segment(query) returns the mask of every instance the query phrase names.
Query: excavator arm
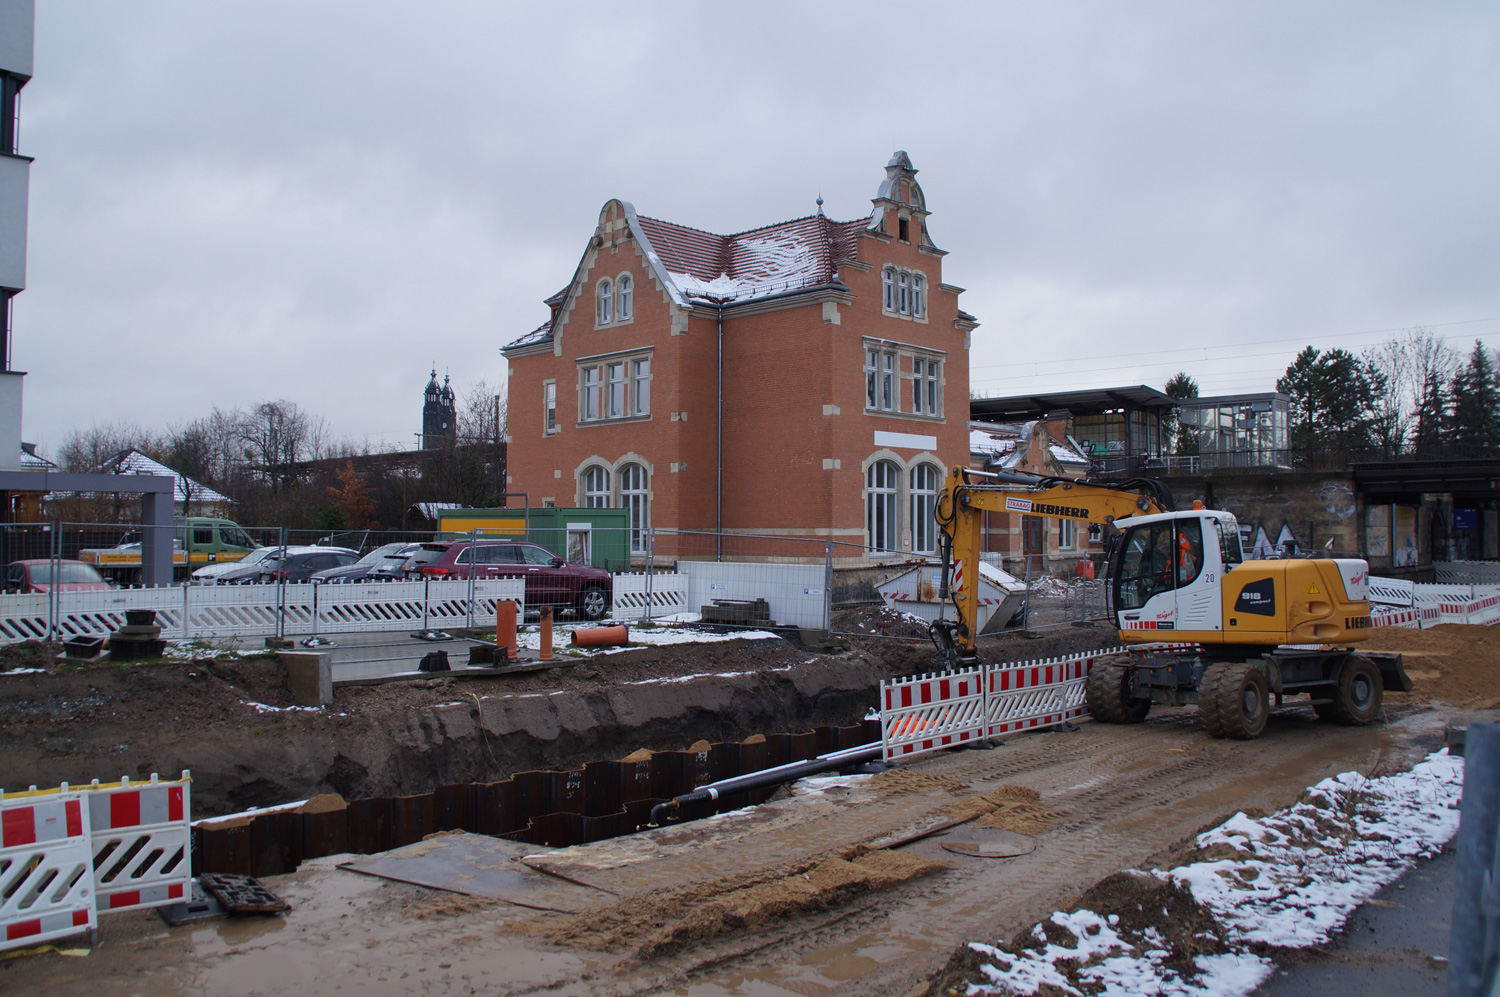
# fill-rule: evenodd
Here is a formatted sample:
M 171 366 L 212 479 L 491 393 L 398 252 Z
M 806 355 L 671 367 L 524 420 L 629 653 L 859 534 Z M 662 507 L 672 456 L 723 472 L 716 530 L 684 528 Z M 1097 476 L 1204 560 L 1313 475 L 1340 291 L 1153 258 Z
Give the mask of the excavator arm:
M 978 570 L 985 512 L 1007 512 L 1106 524 L 1131 516 L 1175 511 L 1175 501 L 1166 486 L 1153 479 L 1125 479 L 1117 481 L 1098 481 L 1006 472 L 983 472 L 957 466 L 951 468 L 937 501 L 936 514 L 942 569 L 939 597 L 945 604 L 951 600 L 956 612 L 956 620 L 938 619 L 931 631 L 944 667 L 956 667 L 974 661 L 980 587 Z

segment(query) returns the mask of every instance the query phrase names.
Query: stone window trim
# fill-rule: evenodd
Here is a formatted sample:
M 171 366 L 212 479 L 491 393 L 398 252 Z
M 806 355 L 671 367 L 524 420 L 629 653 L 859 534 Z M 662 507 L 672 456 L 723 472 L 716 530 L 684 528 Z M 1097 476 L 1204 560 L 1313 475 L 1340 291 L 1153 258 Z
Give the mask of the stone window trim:
M 923 271 L 887 263 L 882 269 L 881 298 L 882 312 L 885 316 L 923 324 L 927 324 L 930 289 L 930 282 Z
M 946 351 L 866 337 L 862 344 L 865 414 L 938 424 L 946 423 L 944 398 Z M 920 387 L 921 404 L 917 404 L 917 391 Z
M 629 270 L 615 275 L 605 275 L 595 282 L 595 299 L 594 328 L 601 329 L 634 324 L 634 302 L 635 278 Z
M 579 508 L 626 508 L 632 510 L 632 553 L 643 553 L 644 547 L 637 550 L 641 533 L 650 529 L 655 471 L 654 464 L 637 452 L 630 451 L 611 461 L 597 454 L 591 455 L 576 467 L 574 473 L 576 500 Z
M 650 421 L 653 417 L 650 410 L 653 348 L 647 347 L 579 358 L 575 360 L 578 398 L 578 427 Z
M 543 436 L 555 435 L 559 429 L 556 410 L 557 400 L 557 386 L 555 378 L 542 381 L 543 407 Z
M 863 514 L 863 533 L 868 557 L 874 560 L 906 558 L 914 554 L 919 537 L 912 521 L 913 511 L 918 507 L 917 492 L 913 487 L 914 472 L 922 465 L 930 465 L 939 492 L 945 479 L 945 464 L 934 453 L 923 451 L 906 458 L 892 450 L 883 448 L 874 451 L 862 461 L 859 472 Z M 895 521 L 889 528 L 894 534 L 894 544 L 879 550 L 874 549 L 875 537 L 871 536 L 872 489 L 870 485 L 871 467 L 883 461 L 895 466 L 895 483 L 893 500 Z M 888 494 L 883 488 L 880 494 Z M 936 536 L 934 525 L 932 537 Z

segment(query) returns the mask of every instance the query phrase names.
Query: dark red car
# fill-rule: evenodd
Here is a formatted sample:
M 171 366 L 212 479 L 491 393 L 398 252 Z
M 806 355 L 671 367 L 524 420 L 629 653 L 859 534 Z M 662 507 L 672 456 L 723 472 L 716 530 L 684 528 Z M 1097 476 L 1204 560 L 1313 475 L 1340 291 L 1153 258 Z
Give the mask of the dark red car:
M 405 563 L 403 570 L 408 578 L 420 576 L 445 579 L 521 577 L 525 579 L 525 597 L 527 609 L 549 604 L 557 610 L 574 609 L 585 619 L 597 620 L 608 614 L 612 604 L 612 577 L 607 571 L 590 566 L 570 563 L 535 544 L 513 541 L 478 541 L 456 540 L 426 543 Z
M 11 593 L 45 593 L 52 589 L 55 580 L 57 591 L 102 591 L 112 588 L 94 567 L 81 561 L 66 559 L 55 561 L 48 559 L 30 559 L 11 562 L 6 568 L 5 591 Z

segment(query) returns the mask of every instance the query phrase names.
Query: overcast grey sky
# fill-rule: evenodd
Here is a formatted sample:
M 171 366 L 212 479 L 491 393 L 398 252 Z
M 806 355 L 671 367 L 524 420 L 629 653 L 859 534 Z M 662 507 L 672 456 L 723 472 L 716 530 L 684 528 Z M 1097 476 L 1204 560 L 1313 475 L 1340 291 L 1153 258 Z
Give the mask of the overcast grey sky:
M 892 150 L 904 147 L 920 170 L 947 281 L 969 288 L 961 303 L 981 320 L 971 357 L 975 388 L 990 394 L 1165 381 L 1178 368 L 1195 374 L 1206 394 L 1268 389 L 1300 345 L 1364 347 L 1403 327 L 1432 326 L 1465 350 L 1476 336 L 1500 344 L 1500 4 L 1484 3 L 1004 3 L 508 4 L 471 2 L 38 2 L 35 77 L 23 92 L 20 151 L 33 156 L 28 290 L 16 300 L 15 366 L 28 371 L 24 436 L 54 450 L 72 426 L 125 418 L 151 427 L 280 396 L 326 417 L 339 436 L 410 445 L 428 367 L 451 368 L 456 388 L 505 379 L 498 346 L 544 320 L 542 300 L 567 282 L 606 198 L 623 197 L 645 214 L 725 233 L 810 213 L 820 191 L 833 218 L 864 216 Z

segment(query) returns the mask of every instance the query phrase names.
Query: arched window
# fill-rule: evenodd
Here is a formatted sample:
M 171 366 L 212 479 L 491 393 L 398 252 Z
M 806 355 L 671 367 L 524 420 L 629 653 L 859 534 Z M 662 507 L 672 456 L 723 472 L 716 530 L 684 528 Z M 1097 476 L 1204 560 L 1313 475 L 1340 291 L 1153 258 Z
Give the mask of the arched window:
M 913 273 L 911 277 L 911 306 L 910 310 L 912 315 L 919 318 L 925 316 L 925 279 L 922 275 Z
M 601 325 L 610 323 L 613 315 L 612 294 L 612 284 L 609 279 L 600 280 L 596 290 L 597 323 Z
M 895 311 L 895 271 L 887 266 L 882 272 L 883 296 L 883 308 L 887 311 Z
M 617 285 L 618 304 L 617 309 L 619 321 L 624 322 L 631 319 L 633 303 L 632 299 L 633 281 L 629 275 L 622 275 L 618 278 Z
M 610 473 L 607 468 L 595 465 L 586 469 L 584 479 L 584 508 L 608 508 L 610 504 Z
M 907 314 L 910 308 L 909 295 L 909 274 L 903 271 L 897 274 L 897 300 L 896 311 L 902 314 Z
M 627 463 L 618 468 L 620 506 L 628 511 L 632 554 L 646 553 L 646 533 L 650 526 L 649 501 L 649 477 L 645 467 L 635 463 Z
M 890 461 L 882 460 L 874 463 L 867 469 L 867 529 L 868 543 L 873 553 L 896 551 L 898 542 L 898 499 L 899 471 L 897 465 Z
M 914 553 L 932 555 L 937 554 L 935 512 L 939 482 L 939 470 L 934 464 L 918 463 L 910 472 L 911 518 Z

